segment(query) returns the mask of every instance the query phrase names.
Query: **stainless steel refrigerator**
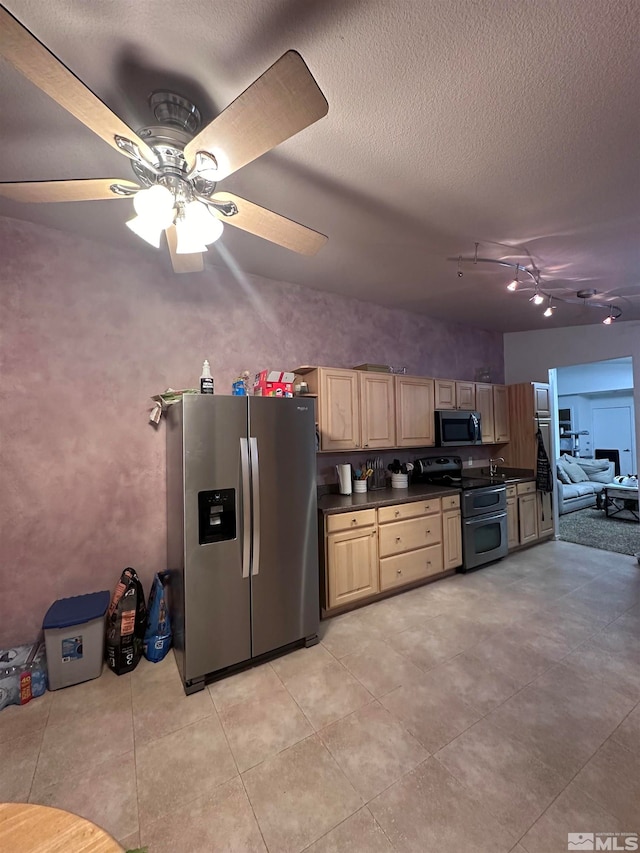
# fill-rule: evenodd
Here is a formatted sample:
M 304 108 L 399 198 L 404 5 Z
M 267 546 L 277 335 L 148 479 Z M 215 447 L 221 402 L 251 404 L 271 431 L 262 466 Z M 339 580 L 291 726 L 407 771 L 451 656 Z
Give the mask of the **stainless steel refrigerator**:
M 312 399 L 187 395 L 169 409 L 167 419 L 167 499 L 168 567 L 171 572 L 170 601 L 176 658 L 187 694 L 203 689 L 207 677 L 303 639 L 308 646 L 316 643 L 319 620 L 319 589 L 314 405 Z

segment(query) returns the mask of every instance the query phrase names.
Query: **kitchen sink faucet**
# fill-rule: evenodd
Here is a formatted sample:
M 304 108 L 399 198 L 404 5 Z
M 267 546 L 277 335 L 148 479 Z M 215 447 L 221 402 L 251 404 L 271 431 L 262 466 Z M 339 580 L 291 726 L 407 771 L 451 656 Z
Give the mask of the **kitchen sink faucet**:
M 500 457 L 495 459 L 491 458 L 489 461 L 490 465 L 490 476 L 495 476 L 497 473 L 497 467 L 498 463 L 504 463 L 505 461 L 503 457 Z

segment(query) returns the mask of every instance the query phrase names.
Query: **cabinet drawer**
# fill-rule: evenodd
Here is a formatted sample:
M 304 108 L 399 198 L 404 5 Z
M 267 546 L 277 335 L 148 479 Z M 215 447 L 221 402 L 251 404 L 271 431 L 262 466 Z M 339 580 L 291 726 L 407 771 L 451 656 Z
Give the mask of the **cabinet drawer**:
M 362 527 L 375 525 L 376 517 L 376 513 L 375 509 L 368 509 L 349 513 L 347 512 L 328 515 L 326 519 L 326 529 L 328 533 L 344 530 L 355 529 Z
M 458 509 L 460 506 L 460 496 L 461 495 L 457 494 L 441 498 L 443 511 L 451 509 Z
M 517 487 L 516 485 L 506 486 L 506 492 L 507 498 L 515 498 L 517 494 Z
M 536 484 L 535 480 L 530 482 L 522 483 L 517 484 L 517 494 L 521 495 L 533 493 L 536 491 Z
M 397 521 L 440 512 L 440 498 L 407 503 L 391 506 L 380 507 L 378 510 L 378 522 L 382 524 L 388 522 Z
M 380 560 L 380 589 L 385 590 L 443 572 L 443 564 L 442 545 L 438 544 L 407 553 L 388 557 Z
M 441 515 L 435 515 L 383 525 L 379 529 L 379 550 L 381 558 L 435 544 L 441 542 Z

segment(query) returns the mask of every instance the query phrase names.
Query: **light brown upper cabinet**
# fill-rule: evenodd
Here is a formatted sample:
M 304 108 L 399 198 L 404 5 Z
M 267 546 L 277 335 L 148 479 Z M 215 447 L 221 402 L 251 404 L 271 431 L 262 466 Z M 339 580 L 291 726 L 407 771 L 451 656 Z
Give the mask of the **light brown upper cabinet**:
M 476 407 L 481 417 L 482 444 L 491 444 L 495 443 L 494 410 L 493 385 L 487 384 L 476 383 L 475 389 Z
M 321 449 L 337 451 L 358 449 L 360 445 L 359 373 L 357 371 L 331 368 L 318 368 L 317 374 L 318 382 L 318 412 L 321 441 Z
M 395 387 L 393 375 L 378 373 L 360 372 L 359 380 L 360 390 L 360 407 L 362 448 L 388 448 L 395 447 Z
M 551 415 L 550 386 L 548 384 L 538 383 L 533 383 L 534 399 L 534 411 L 537 416 L 542 419 L 549 419 Z
M 494 427 L 494 443 L 501 443 L 509 441 L 509 405 L 506 386 L 498 385 L 493 385 Z
M 474 410 L 476 405 L 475 383 L 436 379 L 434 380 L 435 408 L 437 410 L 455 409 L 468 410 Z
M 456 395 L 457 409 L 474 411 L 476 407 L 476 402 L 475 383 L 471 382 L 456 382 Z
M 396 375 L 395 380 L 396 410 L 396 447 L 423 447 L 435 445 L 434 402 L 434 379 Z

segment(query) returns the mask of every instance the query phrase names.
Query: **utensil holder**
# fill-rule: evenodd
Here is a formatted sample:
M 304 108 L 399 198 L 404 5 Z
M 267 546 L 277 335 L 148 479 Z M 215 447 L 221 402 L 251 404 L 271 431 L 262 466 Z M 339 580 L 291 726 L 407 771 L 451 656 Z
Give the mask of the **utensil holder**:
M 392 488 L 408 488 L 408 474 L 397 473 L 392 473 L 391 477 L 391 481 Z
M 369 490 L 378 490 L 387 488 L 387 483 L 384 469 L 374 469 L 371 478 L 370 476 L 369 487 L 368 485 Z
M 353 493 L 366 493 L 367 489 L 367 480 L 353 480 Z

